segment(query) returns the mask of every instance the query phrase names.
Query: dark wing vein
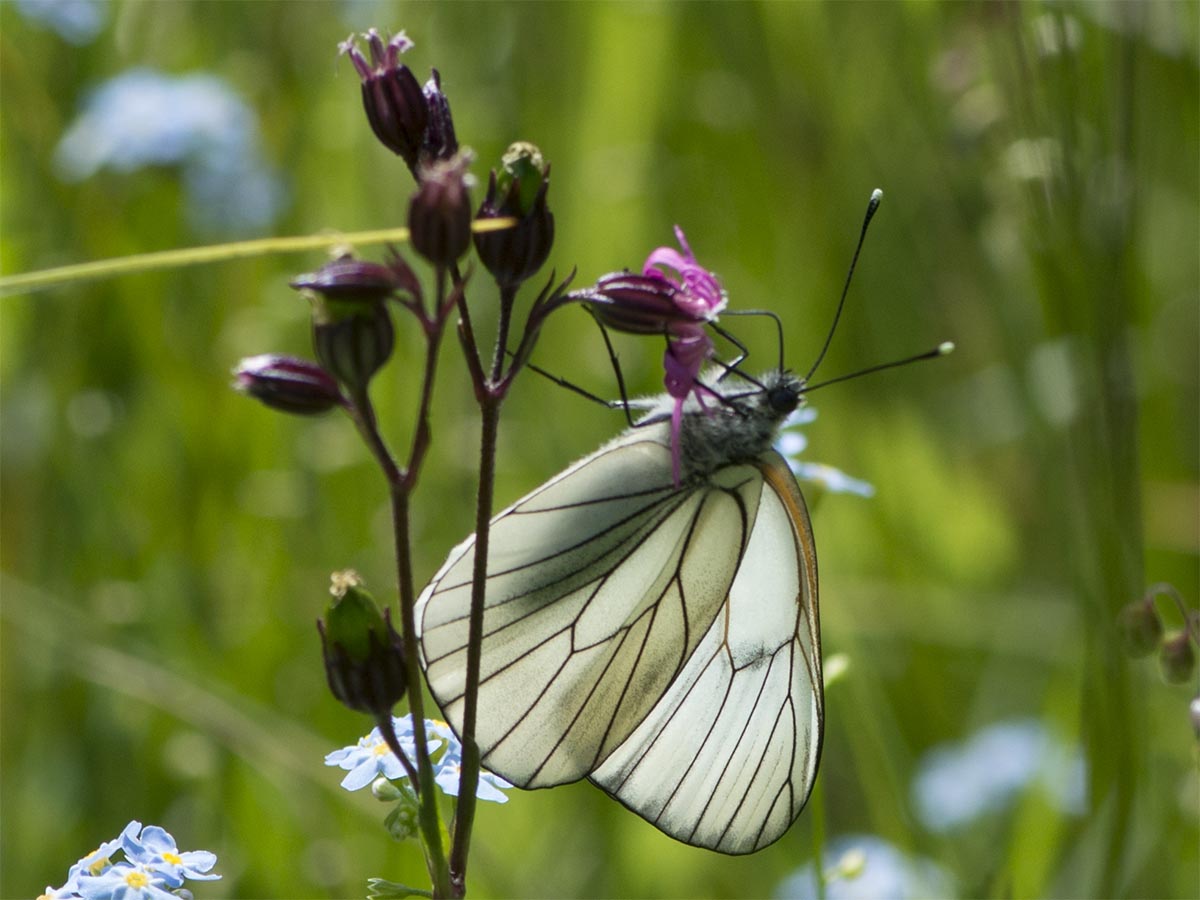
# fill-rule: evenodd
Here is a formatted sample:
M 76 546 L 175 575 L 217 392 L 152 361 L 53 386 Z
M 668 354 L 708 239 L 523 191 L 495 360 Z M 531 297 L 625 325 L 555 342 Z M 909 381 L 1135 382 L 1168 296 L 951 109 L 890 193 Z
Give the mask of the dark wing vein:
M 703 484 L 668 490 L 670 459 L 666 446 L 625 444 L 600 454 L 586 484 L 560 477 L 494 519 L 485 605 L 478 739 L 487 766 L 517 784 L 534 787 L 575 780 L 597 767 L 640 723 L 685 665 L 720 610 L 744 546 L 749 521 L 741 493 L 728 485 L 746 486 L 757 474 L 744 466 L 718 487 Z M 431 689 L 451 724 L 460 725 L 473 546 L 469 540 L 458 548 L 419 600 L 422 648 Z
M 763 490 L 734 582 L 718 614 L 679 674 L 641 724 L 592 774 L 591 779 L 628 807 L 679 840 L 728 853 L 750 853 L 778 839 L 795 818 L 809 796 L 820 748 L 822 703 L 816 595 L 816 561 L 806 509 L 792 476 L 774 453 L 765 455 L 758 466 L 768 490 Z

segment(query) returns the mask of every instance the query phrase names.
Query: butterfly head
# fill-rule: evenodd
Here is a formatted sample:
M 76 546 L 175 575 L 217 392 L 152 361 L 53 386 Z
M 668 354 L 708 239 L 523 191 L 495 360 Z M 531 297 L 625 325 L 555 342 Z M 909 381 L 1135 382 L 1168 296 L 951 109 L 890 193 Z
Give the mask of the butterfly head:
M 684 481 L 691 477 L 705 477 L 724 465 L 752 461 L 771 447 L 783 422 L 802 402 L 804 381 L 790 372 L 776 370 L 768 373 L 747 386 L 731 387 L 731 378 L 706 380 L 706 395 L 712 398 L 702 405 L 694 401 L 686 408 L 680 435 Z
M 792 413 L 802 402 L 804 386 L 803 380 L 789 372 L 773 372 L 770 377 L 763 379 L 765 405 L 773 412 L 778 415 L 780 422 Z

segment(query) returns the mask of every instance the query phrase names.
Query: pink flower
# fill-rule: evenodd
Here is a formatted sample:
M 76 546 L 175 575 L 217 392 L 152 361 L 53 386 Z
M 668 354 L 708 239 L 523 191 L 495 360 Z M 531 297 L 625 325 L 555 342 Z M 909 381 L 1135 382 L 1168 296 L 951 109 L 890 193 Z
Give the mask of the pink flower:
M 727 305 L 727 298 L 715 274 L 698 263 L 681 228 L 676 226 L 675 231 L 681 250 L 666 246 L 657 248 L 646 258 L 641 275 L 627 271 L 607 274 L 579 296 L 602 325 L 627 333 L 666 336 L 667 346 L 664 356 L 664 382 L 668 395 L 674 399 L 671 421 L 671 441 L 673 476 L 677 486 L 681 479 L 680 436 L 684 403 L 693 393 L 704 410 L 702 394 L 715 394 L 697 380 L 704 363 L 714 354 L 713 342 L 706 329 Z
M 667 247 L 659 247 L 648 256 L 643 267 L 643 277 L 662 279 L 674 288 L 672 299 L 675 309 L 684 316 L 672 318 L 667 327 L 668 345 L 664 355 L 664 383 L 668 393 L 674 400 L 671 422 L 672 469 L 674 482 L 678 486 L 681 477 L 680 440 L 683 407 L 688 395 L 693 393 L 703 410 L 703 393 L 713 393 L 697 380 L 701 370 L 714 351 L 714 345 L 704 326 L 717 319 L 717 314 L 727 306 L 727 298 L 715 275 L 697 262 L 681 227 L 675 226 L 675 234 L 683 252 Z
M 680 437 L 683 407 L 689 394 L 694 393 L 701 408 L 707 413 L 703 400 L 703 393 L 715 393 L 698 381 L 697 377 L 705 362 L 713 354 L 713 341 L 698 325 L 694 332 L 669 339 L 664 356 L 664 383 L 668 393 L 674 400 L 671 419 L 671 430 L 672 473 L 675 485 L 679 486 L 681 478 Z
M 698 264 L 682 229 L 677 225 L 674 230 L 683 253 L 669 247 L 659 247 L 650 254 L 643 267 L 643 275 L 660 278 L 671 284 L 676 290 L 673 300 L 678 310 L 700 323 L 716 320 L 718 313 L 727 306 L 727 298 L 715 274 Z M 673 269 L 678 277 L 672 277 L 666 270 Z

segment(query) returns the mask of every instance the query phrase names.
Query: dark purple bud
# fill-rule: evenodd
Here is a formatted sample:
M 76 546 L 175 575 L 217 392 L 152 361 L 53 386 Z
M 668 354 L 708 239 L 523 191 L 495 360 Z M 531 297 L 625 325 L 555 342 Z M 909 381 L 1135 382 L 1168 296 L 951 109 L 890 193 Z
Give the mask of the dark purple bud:
M 411 290 L 411 285 L 406 283 L 403 260 L 396 266 L 396 259 L 389 265 L 360 260 L 347 255 L 326 264 L 315 272 L 301 275 L 289 283 L 293 288 L 313 291 L 330 300 L 361 301 L 381 301 L 393 296 L 398 290 Z
M 352 302 L 328 301 L 318 296 L 314 303 L 313 332 L 314 347 L 318 360 L 354 397 L 366 388 L 373 377 L 391 356 L 394 348 L 394 329 L 388 308 L 384 302 Z
M 386 300 L 404 287 L 402 271 L 394 265 L 388 266 L 357 260 L 347 256 L 331 262 L 314 273 L 302 276 L 291 283 L 312 302 L 314 350 L 321 365 L 353 396 L 366 388 L 370 380 L 389 358 L 394 348 L 394 330 Z
M 477 221 L 499 218 L 516 218 L 515 226 L 499 230 L 474 233 L 474 242 L 481 261 L 502 288 L 514 288 L 535 274 L 548 258 L 554 239 L 554 218 L 546 203 L 549 181 L 549 167 L 536 146 L 522 142 L 511 145 L 503 157 L 501 169 L 492 171 L 487 195 L 476 216 Z
M 1119 612 L 1118 623 L 1126 650 L 1132 657 L 1143 657 L 1153 652 L 1158 647 L 1163 635 L 1163 625 L 1155 607 L 1153 594 L 1141 600 L 1130 603 Z
M 423 91 L 428 107 L 428 122 L 424 133 L 420 157 L 422 164 L 427 165 L 437 160 L 446 160 L 452 158 L 459 150 L 448 100 L 441 89 L 440 74 L 434 68 L 431 79 L 425 84 Z
M 1161 646 L 1159 657 L 1160 670 L 1164 679 L 1170 683 L 1177 684 L 1189 681 L 1195 669 L 1196 659 L 1195 652 L 1187 630 L 1182 630 L 1164 640 Z
M 420 84 L 409 68 L 399 61 L 400 54 L 414 46 L 402 31 L 385 44 L 376 29 L 371 29 L 364 35 L 371 57 L 370 63 L 358 49 L 353 36 L 339 46 L 340 51 L 349 56 L 362 81 L 362 95 L 364 108 L 373 131 L 381 142 L 405 161 L 411 171 L 415 173 L 429 117 L 429 107 Z
M 335 380 L 316 363 L 294 357 L 274 354 L 265 354 L 243 359 L 234 370 L 235 389 L 258 400 L 268 407 L 290 413 L 304 415 L 316 415 L 347 404 Z
M 663 334 L 671 332 L 672 327 L 684 323 L 695 325 L 696 319 L 678 306 L 676 300 L 679 291 L 667 279 L 651 275 L 640 275 L 626 271 L 613 273 L 601 277 L 594 287 L 584 292 L 582 299 L 585 305 L 602 324 L 615 330 L 635 334 Z
M 393 628 L 388 613 L 381 614 L 375 601 L 363 587 L 356 573 L 348 571 L 333 574 L 331 592 L 334 597 L 318 625 L 328 683 L 335 698 L 351 709 L 376 715 L 387 715 L 406 692 L 407 676 L 401 638 Z
M 434 265 L 448 266 L 454 263 L 468 250 L 471 240 L 471 213 L 466 170 L 471 160 L 470 152 L 464 150 L 448 160 L 440 160 L 421 170 L 418 189 L 410 204 L 408 222 L 412 247 Z

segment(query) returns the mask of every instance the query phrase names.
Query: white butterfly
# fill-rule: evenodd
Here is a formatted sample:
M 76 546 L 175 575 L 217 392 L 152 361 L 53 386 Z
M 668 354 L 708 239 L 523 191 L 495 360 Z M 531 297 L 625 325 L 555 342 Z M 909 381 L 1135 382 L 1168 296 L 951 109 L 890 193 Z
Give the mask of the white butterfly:
M 587 778 L 664 832 L 691 845 L 733 854 L 753 853 L 778 839 L 798 816 L 812 789 L 822 745 L 823 705 L 815 549 L 807 508 L 791 470 L 771 447 L 780 424 L 801 402 L 802 380 L 776 371 L 751 390 L 733 391 L 724 382 L 707 382 L 724 400 L 701 409 L 693 396 L 685 407 L 680 435 L 683 477 L 677 485 L 672 476 L 670 396 L 654 401 L 643 421 L 501 512 L 491 522 L 477 732 L 483 766 L 523 788 L 541 788 Z M 457 732 L 462 726 L 474 536 L 457 546 L 418 600 L 416 613 L 425 670 L 432 693 Z

